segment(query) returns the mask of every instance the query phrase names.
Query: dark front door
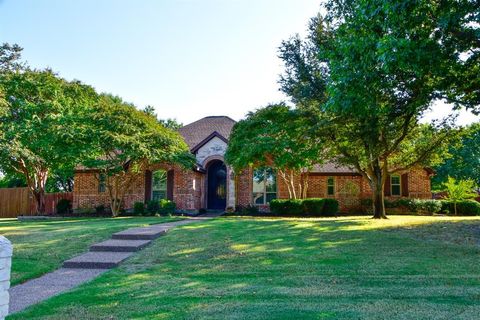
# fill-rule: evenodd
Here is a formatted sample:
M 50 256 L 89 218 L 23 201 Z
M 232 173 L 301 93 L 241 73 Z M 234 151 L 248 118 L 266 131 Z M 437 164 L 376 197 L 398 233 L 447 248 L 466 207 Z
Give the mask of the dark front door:
M 208 177 L 207 183 L 208 187 L 207 202 L 207 208 L 210 209 L 224 210 L 226 206 L 226 167 L 224 163 L 220 161 L 214 161 L 208 168 Z

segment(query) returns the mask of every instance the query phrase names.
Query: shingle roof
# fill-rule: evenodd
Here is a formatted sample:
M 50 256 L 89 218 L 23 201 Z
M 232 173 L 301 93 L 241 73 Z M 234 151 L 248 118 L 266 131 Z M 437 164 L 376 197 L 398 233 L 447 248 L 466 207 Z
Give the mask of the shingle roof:
M 321 173 L 344 173 L 344 174 L 348 173 L 355 174 L 359 172 L 353 168 L 333 162 L 327 162 L 323 164 L 315 164 L 310 172 Z
M 196 121 L 192 123 L 188 124 L 183 127 L 179 129 L 179 133 L 183 136 L 190 149 L 192 149 L 200 143 L 215 131 L 228 140 L 233 127 L 236 121 L 226 116 L 209 116 Z

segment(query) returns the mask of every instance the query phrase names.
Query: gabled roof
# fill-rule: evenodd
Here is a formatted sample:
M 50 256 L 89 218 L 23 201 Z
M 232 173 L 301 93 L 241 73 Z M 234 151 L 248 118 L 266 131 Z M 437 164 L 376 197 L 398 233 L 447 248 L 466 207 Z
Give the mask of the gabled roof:
M 213 138 L 215 132 L 220 137 L 224 139 L 228 140 L 232 129 L 236 121 L 226 116 L 209 116 L 196 121 L 192 123 L 188 124 L 178 130 L 183 137 L 191 150 L 198 149 L 198 144 L 205 143 L 207 138 Z
M 212 132 L 212 133 L 199 143 L 193 148 L 190 150 L 194 153 L 195 153 L 203 146 L 212 139 L 212 138 L 217 137 L 223 141 L 228 144 L 228 140 L 216 131 Z

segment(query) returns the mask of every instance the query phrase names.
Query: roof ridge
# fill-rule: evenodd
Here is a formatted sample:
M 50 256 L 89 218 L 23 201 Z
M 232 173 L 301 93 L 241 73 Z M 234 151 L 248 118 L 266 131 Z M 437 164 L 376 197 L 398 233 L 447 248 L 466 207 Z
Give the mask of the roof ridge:
M 231 121 L 236 123 L 237 121 L 228 116 L 208 116 L 201 118 L 185 125 L 178 129 L 180 129 L 189 126 L 198 122 L 205 119 L 218 118 L 225 118 Z

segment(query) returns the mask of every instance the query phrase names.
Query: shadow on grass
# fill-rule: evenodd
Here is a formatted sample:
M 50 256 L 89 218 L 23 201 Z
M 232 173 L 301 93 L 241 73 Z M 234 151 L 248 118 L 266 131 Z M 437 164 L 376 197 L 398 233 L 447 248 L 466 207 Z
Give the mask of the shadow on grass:
M 12 318 L 41 317 L 57 318 L 73 316 L 78 319 L 104 318 L 109 317 L 113 319 L 162 317 L 169 318 L 236 318 L 240 319 L 267 318 L 316 318 L 320 317 L 348 319 L 369 318 L 453 318 L 460 312 L 475 314 L 480 294 L 479 248 L 440 241 L 424 241 L 409 233 L 413 231 L 427 234 L 432 226 L 449 232 L 460 226 L 454 220 L 437 222 L 429 218 L 393 218 L 388 221 L 375 221 L 367 218 L 316 220 L 290 220 L 222 218 L 176 228 L 118 268 L 72 292 L 54 298 Z M 471 221 L 474 226 L 479 220 Z

